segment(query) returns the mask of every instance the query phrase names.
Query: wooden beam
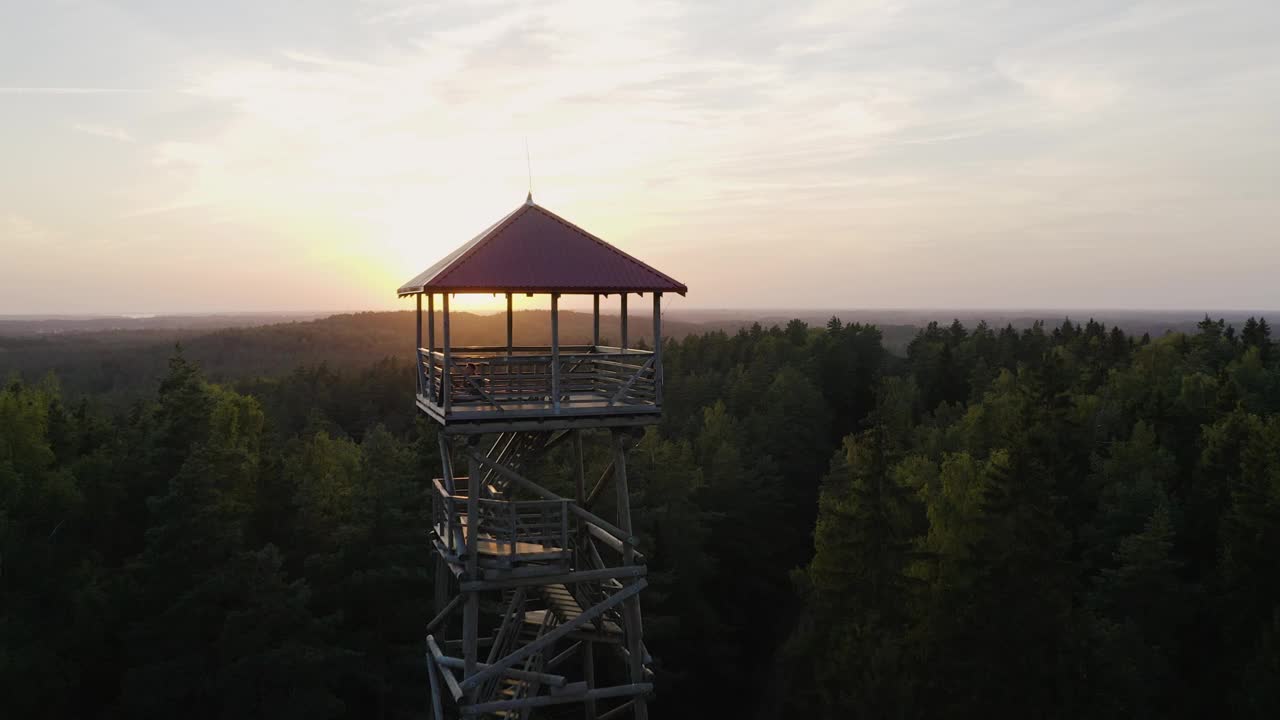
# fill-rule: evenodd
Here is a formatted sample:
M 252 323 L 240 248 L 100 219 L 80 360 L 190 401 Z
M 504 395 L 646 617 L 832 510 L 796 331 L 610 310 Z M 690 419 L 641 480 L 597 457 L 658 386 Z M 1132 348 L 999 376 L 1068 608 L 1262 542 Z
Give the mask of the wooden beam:
M 553 412 L 558 414 L 560 410 L 560 404 L 561 398 L 560 394 L 561 376 L 559 342 L 559 320 L 558 315 L 559 293 L 551 293 L 551 318 L 552 352 L 551 368 L 552 372 L 552 398 Z
M 611 398 L 608 404 L 612 405 L 622 398 L 626 393 L 643 374 L 648 369 L 653 365 L 656 356 L 651 355 L 647 361 L 638 369 L 634 373 L 619 389 Z
M 597 293 L 593 295 L 593 346 L 599 346 L 600 342 L 600 294 Z
M 578 506 L 585 506 L 586 495 L 584 453 L 583 442 L 580 431 L 574 431 L 574 465 L 575 487 L 575 498 Z M 585 539 L 586 532 L 583 522 L 579 517 L 577 524 L 577 535 L 579 547 Z M 580 556 L 575 563 L 576 568 L 582 566 Z
M 549 660 L 544 666 L 545 671 L 555 668 L 569 659 L 582 648 L 584 644 L 590 644 L 583 641 L 578 641 L 562 652 Z
M 554 432 L 556 433 L 549 439 L 548 439 L 542 448 L 542 452 L 546 452 L 554 447 L 571 435 L 577 434 L 574 430 L 565 429 Z
M 467 533 L 466 578 L 471 579 L 478 578 L 478 545 L 480 533 L 479 499 L 482 477 L 479 466 L 475 459 L 479 455 L 476 446 L 480 439 L 479 435 L 468 439 L 469 468 L 467 506 L 467 518 L 472 527 Z M 464 614 L 464 679 L 472 677 L 477 673 L 477 661 L 478 609 L 479 593 L 463 591 L 467 596 Z M 469 691 L 469 700 L 474 702 L 478 689 L 473 686 Z
M 451 406 L 450 389 L 451 381 L 450 377 L 452 369 L 449 298 L 448 293 L 443 293 L 442 298 L 442 316 L 443 352 L 444 358 L 441 382 L 442 400 L 441 404 L 445 415 L 449 414 Z
M 470 422 L 455 415 L 443 429 L 449 435 L 487 435 L 499 432 L 543 432 L 573 428 L 590 429 L 596 428 L 639 427 L 657 424 L 661 419 L 656 408 L 637 405 L 615 405 L 604 415 L 595 409 L 575 410 L 567 407 L 557 418 L 547 415 L 540 417 L 523 417 L 509 409 L 499 420 L 496 413 L 488 413 L 488 417 L 480 417 Z M 444 422 L 444 416 L 436 409 L 419 403 L 418 408 L 440 422 Z
M 497 658 L 497 654 L 503 646 L 508 633 L 513 631 L 511 626 L 522 622 L 525 593 L 524 588 L 519 588 L 513 594 L 504 614 L 502 623 L 494 637 L 494 641 L 492 645 L 486 662 L 491 663 Z
M 586 523 L 589 534 L 603 542 L 616 552 L 620 553 L 624 553 L 627 546 L 612 535 L 597 526 L 593 523 Z
M 653 687 L 651 683 L 639 683 L 583 691 L 578 693 L 565 693 L 553 695 L 542 695 L 528 698 L 513 700 L 494 701 L 461 707 L 463 715 L 476 715 L 500 712 L 506 710 L 513 710 L 542 707 L 559 704 L 572 703 L 588 700 L 605 699 L 619 697 L 642 696 L 652 692 Z
M 621 322 L 620 326 L 621 338 L 621 342 L 620 349 L 625 353 L 628 348 L 628 294 L 624 291 L 621 295 Z
M 529 680 L 541 682 L 554 687 L 564 687 L 567 683 L 567 678 L 561 675 L 546 673 L 527 671 L 514 668 L 508 668 L 502 672 L 503 676 L 521 680 Z M 441 664 L 447 667 L 455 669 L 463 669 L 465 661 L 455 657 L 444 656 L 441 660 Z M 478 668 L 487 669 L 491 666 L 487 663 L 478 663 Z
M 507 346 L 506 355 L 509 360 L 512 354 L 513 338 L 513 305 L 512 294 L 508 292 L 506 295 L 506 312 Z
M 636 684 L 644 680 L 644 667 L 642 659 L 642 626 L 638 597 L 633 593 L 623 607 L 623 614 L 627 648 L 630 654 L 629 671 L 631 682 Z M 617 492 L 617 518 L 620 526 L 629 535 L 632 531 L 632 522 L 630 514 L 630 500 L 626 469 L 626 452 L 624 432 L 615 429 L 612 433 L 614 453 L 614 475 Z M 647 705 L 643 698 L 638 697 L 634 706 L 636 720 L 647 720 Z M 631 565 L 636 561 L 632 547 L 624 547 L 622 557 L 624 565 Z
M 447 560 L 437 552 L 434 564 L 434 606 L 443 623 L 448 620 L 448 612 L 446 612 L 457 599 L 453 601 L 448 600 L 448 586 L 450 573 Z M 446 623 L 443 634 L 448 635 Z M 427 633 L 431 634 L 432 629 L 429 624 Z M 433 619 L 432 623 L 437 622 Z
M 464 679 L 461 688 L 474 688 L 498 675 L 501 671 L 553 644 L 558 640 L 607 612 L 640 592 L 648 583 L 642 577 L 612 596 L 584 611 L 577 617 L 553 628 L 536 640 L 520 648 L 481 671 Z
M 624 445 L 624 433 L 614 430 L 611 437 L 614 454 L 613 462 L 615 485 L 617 493 L 616 503 L 618 524 L 626 537 L 631 535 L 630 499 L 626 471 L 626 449 Z M 623 556 L 624 563 L 631 564 L 634 558 L 629 549 L 624 549 Z
M 427 627 L 427 632 L 432 633 L 440 624 L 444 622 L 447 618 L 457 607 L 461 603 L 462 595 L 458 595 L 451 599 L 437 614 L 429 623 Z
M 643 577 L 648 573 L 645 564 L 619 567 L 610 567 L 598 569 L 573 571 L 555 574 L 529 575 L 512 576 L 504 578 L 477 580 L 465 580 L 460 583 L 463 592 L 480 592 L 526 586 L 537 586 L 553 584 L 565 584 L 583 582 L 591 582 L 619 578 L 630 578 Z
M 613 718 L 620 717 L 623 713 L 634 705 L 635 700 L 633 698 L 626 701 L 620 705 L 610 710 L 599 716 L 598 720 L 610 720 Z
M 583 503 L 584 507 L 589 507 L 593 505 L 605 486 L 608 479 L 612 477 L 613 469 L 613 462 L 611 459 L 591 491 L 587 496 L 585 502 Z
M 594 642 L 584 640 L 583 659 L 582 663 L 584 678 L 589 693 L 596 688 Z M 596 720 L 597 714 L 595 698 L 586 698 L 584 706 L 586 720 Z
M 434 372 L 435 330 L 434 315 L 434 294 L 428 294 L 427 298 L 428 302 L 428 328 L 427 332 L 428 342 L 428 367 L 427 372 L 428 388 L 427 397 L 430 402 L 436 402 L 435 389 Z
M 442 462 L 443 480 L 443 485 L 451 496 L 456 493 L 450 444 L 445 433 L 438 433 L 438 444 Z
M 661 314 L 661 301 L 662 293 L 657 292 L 653 293 L 653 352 L 654 388 L 655 404 L 661 407 L 663 391 L 662 343 Z
M 444 720 L 438 675 L 438 669 L 433 655 L 428 651 L 426 657 L 430 682 L 433 720 Z
M 457 682 L 452 673 L 440 666 L 440 662 L 444 656 L 432 635 L 428 635 L 427 640 L 428 648 L 440 671 L 450 691 L 454 698 L 455 702 L 460 701 L 463 696 L 463 691 Z
M 422 395 L 423 375 L 423 370 L 421 358 L 422 338 L 422 293 L 415 294 L 416 306 L 416 319 L 415 323 L 416 337 L 414 356 L 414 361 L 417 394 Z

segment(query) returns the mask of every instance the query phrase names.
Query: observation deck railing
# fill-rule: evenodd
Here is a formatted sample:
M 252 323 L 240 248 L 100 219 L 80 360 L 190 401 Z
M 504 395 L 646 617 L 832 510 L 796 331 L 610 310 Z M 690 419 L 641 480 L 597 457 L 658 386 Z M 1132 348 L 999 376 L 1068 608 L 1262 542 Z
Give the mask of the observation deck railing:
M 560 416 L 581 416 L 657 412 L 661 403 L 661 370 L 652 351 L 600 346 L 561 346 L 557 355 L 551 347 L 462 347 L 448 351 L 418 349 L 418 404 L 442 421 Z

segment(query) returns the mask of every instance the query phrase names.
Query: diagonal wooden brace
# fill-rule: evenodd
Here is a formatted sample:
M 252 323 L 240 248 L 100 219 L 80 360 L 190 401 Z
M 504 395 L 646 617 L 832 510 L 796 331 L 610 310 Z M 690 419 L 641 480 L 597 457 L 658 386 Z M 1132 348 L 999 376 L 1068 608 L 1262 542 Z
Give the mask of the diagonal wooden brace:
M 613 396 L 608 403 L 611 406 L 618 402 L 626 393 L 631 387 L 645 372 L 651 368 L 654 362 L 655 356 L 651 356 Z
M 640 579 L 607 599 L 582 612 L 579 616 L 560 625 L 548 632 L 540 638 L 496 661 L 488 667 L 463 680 L 460 686 L 464 690 L 474 687 L 495 676 L 516 663 L 550 645 L 639 593 L 647 584 L 646 580 Z

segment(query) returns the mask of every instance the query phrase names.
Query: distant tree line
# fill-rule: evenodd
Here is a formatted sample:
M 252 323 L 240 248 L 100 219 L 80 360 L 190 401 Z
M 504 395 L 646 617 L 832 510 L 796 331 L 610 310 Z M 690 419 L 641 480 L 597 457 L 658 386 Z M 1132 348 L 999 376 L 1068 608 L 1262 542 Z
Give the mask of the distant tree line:
M 643 618 L 658 677 L 654 717 L 1177 717 L 1280 716 L 1280 357 L 1265 321 L 1251 320 L 1240 330 L 1206 318 L 1195 333 L 1135 338 L 1093 322 L 1024 329 L 928 325 L 899 357 L 889 353 L 877 327 L 839 322 L 695 334 L 666 344 L 666 414 L 632 452 L 633 506 L 650 570 Z M 428 700 L 422 641 L 431 598 L 426 486 L 441 466 L 433 429 L 411 407 L 412 369 L 398 358 L 334 368 L 322 362 L 212 382 L 179 351 L 138 400 L 124 406 L 61 391 L 59 377 L 7 381 L 0 391 L 0 713 L 6 717 L 421 718 Z M 552 452 L 534 472 L 568 479 L 569 458 Z

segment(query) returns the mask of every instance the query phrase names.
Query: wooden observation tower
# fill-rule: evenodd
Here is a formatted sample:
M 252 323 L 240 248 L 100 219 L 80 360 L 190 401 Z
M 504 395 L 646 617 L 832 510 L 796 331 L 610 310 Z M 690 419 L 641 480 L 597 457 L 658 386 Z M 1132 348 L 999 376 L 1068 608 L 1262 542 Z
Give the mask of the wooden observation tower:
M 441 427 L 442 476 L 433 480 L 431 540 L 436 557 L 435 616 L 428 625 L 427 647 L 433 716 L 525 718 L 542 711 L 596 718 L 647 717 L 646 697 L 652 692 L 650 658 L 643 642 L 639 594 L 646 586 L 644 560 L 632 531 L 625 455 L 636 428 L 658 422 L 662 406 L 661 294 L 686 292 L 686 287 L 536 204 L 531 199 L 397 291 L 417 298 L 417 406 Z M 453 293 L 505 294 L 507 313 L 506 346 L 454 347 L 451 343 L 449 300 Z M 548 346 L 513 345 L 512 295 L 549 295 L 551 326 Z M 559 301 L 568 293 L 593 297 L 593 344 L 565 346 L 559 343 Z M 542 453 L 567 441 L 572 449 L 573 498 L 554 493 L 541 478 L 529 477 Z M 653 299 L 652 351 L 628 346 L 628 297 L 647 294 Z M 600 339 L 600 299 L 619 297 L 621 314 L 619 345 L 603 346 Z M 610 460 L 589 475 L 583 457 L 584 432 L 609 432 Z M 611 489 L 616 511 L 608 520 L 591 509 Z M 423 344 L 424 295 L 429 319 Z M 437 299 L 441 306 L 439 335 L 435 323 Z M 454 468 L 454 458 L 465 458 L 464 468 Z

